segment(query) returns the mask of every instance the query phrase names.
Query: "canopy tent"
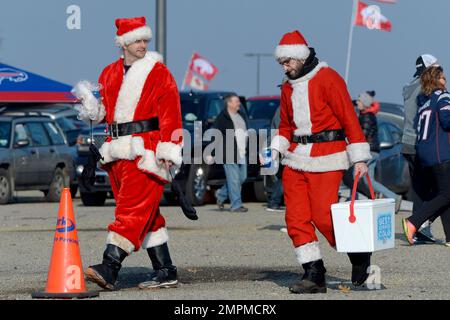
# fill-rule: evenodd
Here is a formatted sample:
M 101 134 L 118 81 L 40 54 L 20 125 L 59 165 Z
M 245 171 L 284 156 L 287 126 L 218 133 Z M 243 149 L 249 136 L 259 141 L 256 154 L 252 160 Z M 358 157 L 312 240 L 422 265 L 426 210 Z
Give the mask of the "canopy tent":
M 76 101 L 76 99 L 70 92 L 72 87 L 66 84 L 55 81 L 42 76 L 1 63 L 0 64 L 0 103 L 17 103 L 21 102 L 50 103 L 72 103 Z

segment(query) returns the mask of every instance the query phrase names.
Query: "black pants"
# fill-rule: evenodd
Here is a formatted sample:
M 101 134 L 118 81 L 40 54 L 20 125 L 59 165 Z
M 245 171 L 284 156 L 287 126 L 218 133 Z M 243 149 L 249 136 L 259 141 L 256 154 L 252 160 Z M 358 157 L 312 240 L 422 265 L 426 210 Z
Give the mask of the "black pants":
M 426 221 L 430 219 L 433 220 L 440 216 L 442 221 L 447 242 L 450 242 L 450 162 L 446 162 L 430 168 L 430 176 L 433 182 L 433 188 L 436 192 L 435 196 L 428 201 L 425 201 L 422 205 L 408 220 L 418 229 Z
M 422 206 L 423 202 L 431 200 L 436 194 L 436 190 L 434 190 L 432 175 L 430 167 L 426 168 L 421 166 L 418 158 L 415 154 L 403 154 L 403 155 L 407 162 L 411 180 L 412 190 L 413 212 L 413 216 L 417 211 Z

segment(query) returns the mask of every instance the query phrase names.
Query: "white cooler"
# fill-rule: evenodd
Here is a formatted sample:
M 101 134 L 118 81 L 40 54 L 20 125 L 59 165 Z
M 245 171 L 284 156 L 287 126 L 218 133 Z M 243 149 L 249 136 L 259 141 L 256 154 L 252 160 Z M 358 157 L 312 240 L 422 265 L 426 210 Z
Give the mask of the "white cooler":
M 338 252 L 372 252 L 385 249 L 394 248 L 395 244 L 395 199 L 354 200 L 356 189 L 356 185 L 359 177 L 355 177 L 355 183 L 352 194 L 352 199 L 354 202 L 354 215 L 351 214 L 351 201 L 333 204 L 331 208 L 336 242 L 336 247 Z M 369 189 L 371 190 L 372 198 L 374 198 L 373 189 L 369 180 Z

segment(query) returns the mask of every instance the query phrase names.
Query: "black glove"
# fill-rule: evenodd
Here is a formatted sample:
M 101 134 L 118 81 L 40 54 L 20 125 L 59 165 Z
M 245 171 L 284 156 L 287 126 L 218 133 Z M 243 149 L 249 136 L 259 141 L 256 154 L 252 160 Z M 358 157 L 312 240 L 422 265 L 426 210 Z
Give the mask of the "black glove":
M 178 198 L 179 206 L 181 207 L 184 214 L 188 219 L 193 220 L 198 220 L 198 217 L 196 213 L 196 209 L 192 206 L 191 202 L 186 198 L 182 190 L 182 188 L 179 181 L 175 180 L 173 176 L 172 177 L 172 182 L 171 184 L 172 188 L 171 188 L 175 196 L 177 200 Z
M 91 186 L 93 186 L 95 182 L 95 173 L 98 161 L 103 158 L 100 153 L 97 147 L 93 144 L 92 143 L 89 147 L 89 151 L 90 151 L 87 164 L 84 167 L 81 176 L 81 180 L 83 184 L 84 187 L 89 191 L 91 190 Z

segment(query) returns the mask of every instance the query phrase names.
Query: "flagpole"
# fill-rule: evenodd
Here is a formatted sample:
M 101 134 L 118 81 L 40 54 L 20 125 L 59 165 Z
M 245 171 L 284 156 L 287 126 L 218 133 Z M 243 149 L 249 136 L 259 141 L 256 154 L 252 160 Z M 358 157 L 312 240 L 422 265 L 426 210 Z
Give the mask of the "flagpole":
M 181 90 L 182 92 L 185 88 L 185 82 L 188 74 L 190 70 L 190 66 L 192 62 L 192 60 L 194 56 L 195 52 L 194 51 L 189 61 L 187 69 L 185 73 L 185 76 L 184 76 L 181 88 Z
M 348 87 L 349 70 L 350 68 L 351 53 L 353 37 L 353 34 L 356 16 L 358 0 L 353 0 L 353 8 L 351 22 L 350 28 L 348 45 L 347 58 L 345 74 L 345 81 Z

